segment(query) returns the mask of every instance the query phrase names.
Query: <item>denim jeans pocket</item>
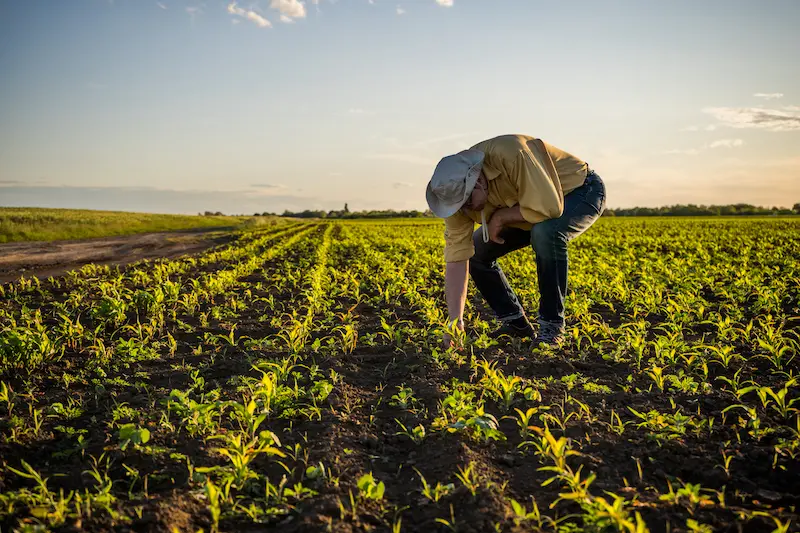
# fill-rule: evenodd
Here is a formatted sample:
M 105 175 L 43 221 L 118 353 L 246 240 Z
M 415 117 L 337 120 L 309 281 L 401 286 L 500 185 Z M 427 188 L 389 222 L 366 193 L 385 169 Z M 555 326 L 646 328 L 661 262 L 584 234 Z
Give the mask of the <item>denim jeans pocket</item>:
M 606 205 L 605 185 L 599 177 L 594 177 L 586 184 L 588 191 L 583 195 L 582 202 L 590 207 L 599 215 L 601 215 L 605 209 Z

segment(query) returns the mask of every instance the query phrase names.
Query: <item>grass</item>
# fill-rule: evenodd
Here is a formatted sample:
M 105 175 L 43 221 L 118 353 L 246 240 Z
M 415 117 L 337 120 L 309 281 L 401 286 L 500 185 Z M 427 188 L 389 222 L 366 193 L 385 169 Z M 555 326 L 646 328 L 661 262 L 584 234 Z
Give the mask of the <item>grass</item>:
M 217 227 L 237 227 L 247 222 L 251 217 L 180 215 L 138 213 L 106 211 L 36 208 L 12 208 L 2 207 L 0 211 L 0 243 L 26 241 L 48 241 L 126 235 L 151 232 Z

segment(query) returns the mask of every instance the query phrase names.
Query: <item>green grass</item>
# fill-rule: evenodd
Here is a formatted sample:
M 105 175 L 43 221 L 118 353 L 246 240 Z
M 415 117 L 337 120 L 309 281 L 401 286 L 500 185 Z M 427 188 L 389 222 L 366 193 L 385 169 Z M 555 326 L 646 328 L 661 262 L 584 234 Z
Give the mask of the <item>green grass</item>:
M 216 227 L 240 227 L 252 217 L 179 215 L 155 214 L 85 210 L 33 208 L 12 208 L 2 207 L 0 211 L 0 243 L 24 241 L 47 241 L 125 235 L 150 232 Z

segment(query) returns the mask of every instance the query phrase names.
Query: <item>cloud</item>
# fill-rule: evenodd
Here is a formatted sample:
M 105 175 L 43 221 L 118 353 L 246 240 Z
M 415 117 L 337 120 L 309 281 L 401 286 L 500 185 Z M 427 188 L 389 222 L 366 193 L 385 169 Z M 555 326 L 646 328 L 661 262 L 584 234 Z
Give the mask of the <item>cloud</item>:
M 293 19 L 287 15 L 281 14 L 280 17 L 280 21 L 284 23 L 293 23 Z
M 720 139 L 707 144 L 699 148 L 679 149 L 674 149 L 668 150 L 662 153 L 669 155 L 686 155 L 693 156 L 698 155 L 706 150 L 720 148 L 731 148 L 743 146 L 744 142 L 742 139 Z
M 49 180 L 45 178 L 35 178 L 34 180 L 25 180 L 27 181 L 8 179 L 0 179 L 0 187 L 14 187 L 18 186 L 29 187 L 33 187 L 47 185 L 49 182 Z
M 283 15 L 293 18 L 303 18 L 306 16 L 306 12 L 304 4 L 298 0 L 271 0 L 270 7 L 279 11 Z
M 701 130 L 708 131 L 713 131 L 717 129 L 717 125 L 712 124 L 701 127 L 697 125 L 691 125 L 681 129 L 680 131 L 692 132 L 696 132 Z
M 702 111 L 713 116 L 727 126 L 737 128 L 754 128 L 772 131 L 791 131 L 800 130 L 800 111 L 755 108 L 708 107 Z
M 185 12 L 189 15 L 191 24 L 194 25 L 197 16 L 203 14 L 203 10 L 201 6 L 185 6 Z
M 244 18 L 252 22 L 262 28 L 267 27 L 271 27 L 272 25 L 269 20 L 268 20 L 258 13 L 252 10 L 247 10 L 238 6 L 236 2 L 232 2 L 227 6 L 227 10 L 230 14 Z
M 414 184 L 406 182 L 393 182 L 392 187 L 396 189 L 405 188 L 410 188 L 415 186 Z
M 156 2 L 157 6 L 163 10 L 164 10 L 168 9 L 166 5 L 161 2 Z
M 756 93 L 752 96 L 759 98 L 762 98 L 768 100 L 775 99 L 779 99 L 783 97 L 783 93 Z
M 204 190 L 181 190 L 146 187 L 30 186 L 3 186 L 3 206 L 24 207 L 29 206 L 55 208 L 100 209 L 136 212 L 163 213 L 183 213 L 192 214 L 209 210 L 232 214 L 249 214 L 266 211 L 279 213 L 286 209 L 296 211 L 310 208 L 333 209 L 341 208 L 340 200 L 324 199 L 290 194 L 286 191 L 276 194 L 261 194 L 257 191 L 249 190 L 218 191 Z
M 738 147 L 743 145 L 744 141 L 741 139 L 720 139 L 722 140 L 717 140 L 710 143 L 709 148 L 713 149 L 722 147 L 729 148 Z
M 259 183 L 255 183 L 257 184 L 250 184 L 251 189 L 252 188 L 259 189 L 279 189 L 286 188 L 286 186 L 282 184 Z
M 396 9 L 397 16 L 398 15 L 402 15 L 406 13 L 405 9 L 398 5 Z
M 452 7 L 454 4 L 454 0 L 436 0 L 436 3 L 440 5 L 441 6 L 448 7 Z

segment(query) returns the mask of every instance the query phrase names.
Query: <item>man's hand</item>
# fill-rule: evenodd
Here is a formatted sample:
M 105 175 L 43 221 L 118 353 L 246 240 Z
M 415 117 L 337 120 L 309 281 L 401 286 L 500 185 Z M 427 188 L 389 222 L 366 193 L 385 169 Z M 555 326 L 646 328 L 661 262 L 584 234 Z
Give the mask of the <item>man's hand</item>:
M 503 229 L 504 225 L 502 214 L 497 210 L 492 216 L 489 221 L 487 231 L 488 229 L 489 239 L 492 241 L 499 244 L 504 244 L 504 239 L 499 235 Z
M 487 230 L 491 241 L 500 244 L 504 244 L 505 240 L 499 236 L 504 227 L 511 224 L 525 222 L 525 220 L 521 213 L 520 205 L 515 206 L 498 209 L 492 215 L 489 221 Z
M 462 347 L 461 337 L 463 336 L 464 326 L 463 321 L 454 321 L 454 327 L 450 330 L 445 330 L 442 339 L 442 347 L 445 351 L 450 348 L 458 348 Z

